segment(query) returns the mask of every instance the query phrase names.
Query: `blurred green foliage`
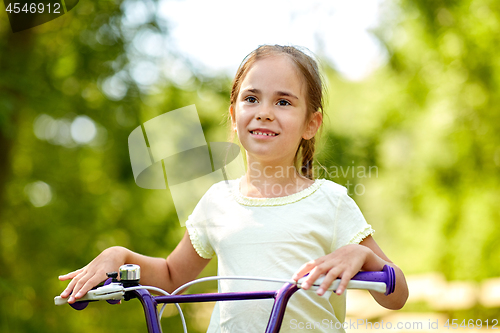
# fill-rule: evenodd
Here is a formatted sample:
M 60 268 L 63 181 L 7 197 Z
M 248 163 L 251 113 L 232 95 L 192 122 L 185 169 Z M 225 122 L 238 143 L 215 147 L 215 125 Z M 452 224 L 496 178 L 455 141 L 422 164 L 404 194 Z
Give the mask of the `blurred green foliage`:
M 360 200 L 366 207 L 367 215 L 373 212 L 375 221 L 380 221 L 381 237 L 390 237 L 390 251 L 400 256 L 399 263 L 412 263 L 405 267 L 408 273 L 426 270 L 441 271 L 450 279 L 469 279 L 480 281 L 485 278 L 500 275 L 500 269 L 497 264 L 500 253 L 498 245 L 500 215 L 496 205 L 499 201 L 500 141 L 500 112 L 499 101 L 500 64 L 497 49 L 500 24 L 500 6 L 496 1 L 400 1 L 396 16 L 387 15 L 385 23 L 376 33 L 387 49 L 389 56 L 389 65 L 364 82 L 365 87 L 361 118 L 357 136 L 365 140 L 366 146 L 374 149 L 375 162 L 380 168 L 379 178 L 367 181 L 368 186 L 374 186 Z
M 375 237 L 388 256 L 402 267 L 406 274 L 434 271 L 443 273 L 448 280 L 471 280 L 477 282 L 500 275 L 499 259 L 500 217 L 498 206 L 500 199 L 500 58 L 497 51 L 500 37 L 500 3 L 492 1 L 430 1 L 403 0 L 387 3 L 382 25 L 373 32 L 387 50 L 389 62 L 361 83 L 346 82 L 332 72 L 329 76 L 330 104 L 329 130 L 325 136 L 327 141 L 320 159 L 324 166 L 340 165 L 378 166 L 378 174 L 358 177 L 336 177 L 339 183 L 361 184 L 356 199 L 367 219 L 377 230 Z M 474 309 L 450 312 L 451 318 L 498 318 L 499 308 L 486 309 L 478 304 Z
M 122 245 L 144 254 L 165 257 L 176 245 L 182 234 L 169 191 L 143 190 L 134 184 L 128 153 L 127 140 L 129 133 L 143 122 L 165 112 L 196 103 L 207 141 L 226 141 L 227 126 L 222 126 L 229 100 L 230 78 L 207 78 L 192 73 L 181 83 L 162 76 L 154 86 L 139 83 L 131 74 L 138 59 L 158 60 L 140 52 L 133 39 L 145 32 L 168 36 L 168 29 L 153 16 L 133 27 L 124 25 L 125 7 L 110 1 L 90 2 L 82 1 L 68 14 L 36 28 L 13 34 L 6 20 L 0 22 L 0 269 L 0 332 L 28 332 L 141 331 L 145 327 L 139 303 L 128 302 L 119 306 L 93 304 L 83 312 L 54 307 L 52 300 L 65 287 L 56 277 L 83 266 L 107 246 Z M 329 171 L 327 177 L 343 185 L 352 184 L 350 191 L 377 232 L 375 237 L 385 252 L 409 274 L 440 270 L 451 280 L 481 280 L 500 275 L 499 221 L 500 127 L 500 56 L 496 51 L 500 36 L 500 3 L 488 0 L 462 1 L 401 0 L 388 4 L 383 23 L 374 33 L 387 50 L 389 63 L 361 82 L 346 82 L 325 62 L 329 101 L 318 161 Z M 91 142 L 77 142 L 71 135 L 71 126 L 79 116 L 90 117 L 97 134 Z M 207 308 L 188 305 L 186 309 L 191 332 L 202 332 L 207 323 L 195 321 Z M 180 332 L 180 320 L 174 316 L 163 319 L 163 325 Z M 215 259 L 202 274 L 215 275 Z M 479 318 L 482 309 L 478 306 L 467 313 Z M 499 317 L 499 309 L 488 309 L 488 317 Z M 183 57 L 171 52 L 172 65 Z M 214 284 L 196 290 L 216 288 Z

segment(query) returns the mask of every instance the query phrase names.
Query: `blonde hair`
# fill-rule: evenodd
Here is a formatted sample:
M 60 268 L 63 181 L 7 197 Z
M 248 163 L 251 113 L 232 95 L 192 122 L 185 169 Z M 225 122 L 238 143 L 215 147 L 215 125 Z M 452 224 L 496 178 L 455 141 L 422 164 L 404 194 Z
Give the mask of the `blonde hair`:
M 324 86 L 319 71 L 317 63 L 313 58 L 297 48 L 293 46 L 269 45 L 262 45 L 246 56 L 239 67 L 233 81 L 230 99 L 230 106 L 234 109 L 241 85 L 246 75 L 252 66 L 259 60 L 267 57 L 279 55 L 284 55 L 289 57 L 297 67 L 298 71 L 304 78 L 306 89 L 306 104 L 307 106 L 306 121 L 310 120 L 313 113 L 320 112 L 324 116 L 324 111 L 323 104 L 324 100 L 323 93 Z M 308 140 L 302 139 L 300 143 L 294 158 L 294 164 L 296 164 L 298 156 L 302 155 L 302 161 L 300 169 L 300 173 L 309 179 L 313 179 L 313 161 L 315 150 L 315 136 Z

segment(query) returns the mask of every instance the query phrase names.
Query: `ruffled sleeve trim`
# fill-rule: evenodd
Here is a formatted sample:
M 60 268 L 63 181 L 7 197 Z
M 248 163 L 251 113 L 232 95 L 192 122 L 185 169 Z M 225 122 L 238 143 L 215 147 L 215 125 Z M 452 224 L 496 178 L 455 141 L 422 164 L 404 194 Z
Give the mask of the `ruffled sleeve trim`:
M 210 259 L 214 256 L 215 252 L 213 251 L 207 251 L 202 245 L 197 233 L 196 228 L 192 227 L 188 220 L 186 223 L 186 227 L 192 244 L 195 250 L 198 254 L 201 257 L 205 259 Z
M 358 244 L 364 239 L 368 236 L 373 234 L 376 231 L 369 225 L 367 225 L 363 230 L 359 232 L 350 240 L 348 244 Z

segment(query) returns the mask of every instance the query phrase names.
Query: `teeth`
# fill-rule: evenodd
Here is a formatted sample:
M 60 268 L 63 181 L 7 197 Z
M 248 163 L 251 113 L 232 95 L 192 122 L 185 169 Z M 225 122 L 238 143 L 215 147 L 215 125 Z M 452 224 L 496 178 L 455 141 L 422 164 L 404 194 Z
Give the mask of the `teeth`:
M 267 133 L 252 131 L 252 134 L 260 135 L 271 136 L 276 136 L 276 134 L 274 133 Z

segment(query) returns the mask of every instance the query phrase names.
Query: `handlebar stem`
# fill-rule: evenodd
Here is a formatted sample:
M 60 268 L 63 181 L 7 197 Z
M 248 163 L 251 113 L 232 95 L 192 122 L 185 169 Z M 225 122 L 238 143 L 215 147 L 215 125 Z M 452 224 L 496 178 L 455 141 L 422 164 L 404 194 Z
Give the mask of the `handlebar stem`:
M 278 333 L 280 329 L 283 319 L 288 301 L 290 298 L 298 289 L 297 285 L 288 283 L 278 290 L 275 295 L 275 300 L 265 333 Z
M 162 333 L 162 331 L 159 320 L 158 321 L 157 303 L 155 299 L 147 290 L 144 289 L 132 290 L 132 293 L 141 301 L 144 311 L 146 319 L 146 323 L 148 328 L 148 332 L 153 333 Z

